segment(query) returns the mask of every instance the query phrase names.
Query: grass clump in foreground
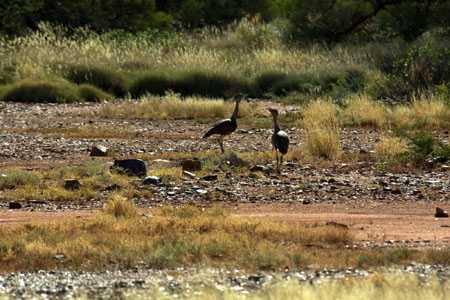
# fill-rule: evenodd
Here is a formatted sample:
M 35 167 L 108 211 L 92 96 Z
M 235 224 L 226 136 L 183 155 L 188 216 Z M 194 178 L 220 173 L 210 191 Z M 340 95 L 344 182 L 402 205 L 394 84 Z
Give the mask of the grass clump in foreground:
M 187 206 L 178 208 L 168 207 L 155 211 L 151 217 L 141 217 L 124 197 L 114 196 L 109 202 L 105 211 L 85 220 L 75 218 L 49 224 L 27 224 L 0 228 L 0 254 L 2 271 L 49 269 L 57 267 L 79 269 L 93 269 L 113 267 L 134 267 L 137 263 L 153 268 L 172 268 L 180 266 L 198 265 L 214 267 L 240 267 L 251 270 L 278 270 L 286 267 L 295 268 L 309 265 L 341 267 L 352 266 L 365 266 L 408 262 L 412 260 L 450 264 L 450 255 L 444 250 L 432 253 L 408 250 L 402 255 L 391 254 L 394 250 L 357 250 L 347 249 L 343 246 L 353 241 L 348 229 L 324 225 L 308 226 L 233 216 L 218 208 L 203 211 L 195 207 Z M 60 261 L 54 259 L 56 254 L 64 255 L 64 259 Z

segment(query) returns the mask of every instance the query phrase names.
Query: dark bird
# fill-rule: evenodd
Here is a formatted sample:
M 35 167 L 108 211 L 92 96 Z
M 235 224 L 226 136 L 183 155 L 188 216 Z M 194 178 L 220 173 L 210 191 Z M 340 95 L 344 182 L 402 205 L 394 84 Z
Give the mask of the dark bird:
M 217 135 L 219 136 L 218 140 L 222 153 L 224 153 L 223 140 L 224 137 L 234 132 L 237 128 L 237 118 L 239 110 L 239 104 L 243 97 L 242 95 L 235 96 L 235 107 L 233 113 L 229 119 L 225 119 L 218 122 L 202 136 L 203 139 L 207 138 L 213 135 Z
M 278 123 L 278 110 L 271 108 L 268 109 L 272 115 L 273 119 L 273 132 L 271 140 L 272 142 L 273 149 L 275 150 L 277 163 L 277 170 L 279 171 L 283 161 L 283 156 L 288 153 L 289 143 L 289 138 L 286 132 L 282 131 L 279 126 Z M 281 154 L 279 158 L 278 152 Z

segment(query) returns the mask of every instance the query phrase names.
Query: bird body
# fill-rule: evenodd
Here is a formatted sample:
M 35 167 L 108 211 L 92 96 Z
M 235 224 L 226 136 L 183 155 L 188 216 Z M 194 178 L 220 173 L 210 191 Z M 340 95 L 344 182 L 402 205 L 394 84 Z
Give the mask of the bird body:
M 218 142 L 222 153 L 224 153 L 223 140 L 224 136 L 226 136 L 234 132 L 237 128 L 237 118 L 239 111 L 239 104 L 243 96 L 239 96 L 235 98 L 235 107 L 232 116 L 228 119 L 224 119 L 214 124 L 212 128 L 211 128 L 203 135 L 203 139 L 207 138 L 213 135 L 218 135 L 219 137 Z
M 203 136 L 203 138 L 207 138 L 213 135 L 218 134 L 225 136 L 230 134 L 236 130 L 237 128 L 237 124 L 236 120 L 228 119 L 224 119 L 214 124 L 212 128 L 207 131 Z
M 277 166 L 277 170 L 279 170 L 281 165 L 282 165 L 283 160 L 283 156 L 287 154 L 289 147 L 289 138 L 286 132 L 281 130 L 278 123 L 278 111 L 275 109 L 270 108 L 269 110 L 272 115 L 273 119 L 273 131 L 271 140 L 272 142 L 273 149 L 275 150 L 276 154 Z M 278 152 L 280 152 L 281 156 L 281 157 L 278 156 Z
M 287 154 L 289 146 L 289 138 L 286 132 L 285 132 L 281 130 L 272 135 L 272 143 L 273 147 L 279 151 L 280 153 L 284 155 Z

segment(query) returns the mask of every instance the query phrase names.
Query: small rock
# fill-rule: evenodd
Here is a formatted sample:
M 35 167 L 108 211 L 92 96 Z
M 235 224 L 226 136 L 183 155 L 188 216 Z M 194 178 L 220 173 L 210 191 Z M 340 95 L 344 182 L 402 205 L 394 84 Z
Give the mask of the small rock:
M 207 175 L 201 178 L 204 180 L 207 181 L 216 181 L 218 178 L 218 176 L 214 174 L 211 174 Z
M 66 179 L 64 183 L 64 188 L 67 190 L 76 190 L 80 189 L 81 185 L 79 181 L 80 180 L 74 179 Z
M 10 202 L 9 205 L 9 209 L 21 209 L 22 207 L 21 203 L 17 202 Z
M 268 167 L 261 165 L 255 165 L 250 168 L 251 173 L 252 172 L 264 172 L 268 171 Z
M 157 185 L 161 184 L 161 178 L 157 176 L 148 176 L 143 180 L 143 184 L 146 185 Z
M 198 189 L 195 191 L 199 194 L 206 194 L 209 192 L 206 190 L 202 189 Z
M 91 148 L 90 156 L 97 157 L 103 157 L 108 156 L 108 154 L 109 152 L 107 147 L 100 145 L 96 145 Z
M 142 177 L 146 176 L 147 172 L 147 170 L 146 165 L 144 161 L 139 159 L 126 159 L 124 160 L 116 160 L 115 159 L 114 164 L 111 168 L 112 169 L 123 172 L 130 176 L 135 176 Z
M 185 159 L 187 160 L 182 160 L 180 164 L 184 172 L 185 171 L 193 172 L 195 171 L 199 171 L 203 168 L 202 167 L 200 160 L 196 159 Z
M 192 179 L 196 178 L 196 175 L 194 173 L 187 171 L 183 171 L 183 175 L 189 178 L 193 178 Z
M 311 201 L 310 200 L 306 200 L 306 199 L 302 201 L 302 204 L 307 205 L 311 204 Z
M 449 214 L 444 210 L 438 207 L 436 207 L 435 217 L 438 218 L 448 218 L 449 216 Z

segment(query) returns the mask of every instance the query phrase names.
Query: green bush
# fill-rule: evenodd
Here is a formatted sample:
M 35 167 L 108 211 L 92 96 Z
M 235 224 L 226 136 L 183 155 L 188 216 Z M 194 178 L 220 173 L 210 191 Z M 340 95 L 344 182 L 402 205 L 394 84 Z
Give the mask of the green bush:
M 249 88 L 246 82 L 240 79 L 218 74 L 208 74 L 194 71 L 181 74 L 180 77 L 175 81 L 174 92 L 184 95 L 196 95 L 208 97 L 230 97 L 238 93 L 248 93 Z
M 249 89 L 247 83 L 238 79 L 222 75 L 212 74 L 206 74 L 198 72 L 185 72 L 187 73 L 175 74 L 172 79 L 166 75 L 158 73 L 149 73 L 144 75 L 139 78 L 131 85 L 130 90 L 132 97 L 138 97 L 146 94 L 163 95 L 168 91 L 172 91 L 180 94 L 184 96 L 196 95 L 208 97 L 227 97 L 232 96 L 237 93 L 246 93 Z
M 122 97 L 126 95 L 127 91 L 127 86 L 125 78 L 120 74 L 111 70 L 102 67 L 96 66 L 77 65 L 67 66 L 66 74 L 65 75 L 67 79 L 77 84 L 81 84 L 85 83 L 93 85 L 118 97 Z
M 83 84 L 78 87 L 78 91 L 81 99 L 82 99 L 89 102 L 98 102 L 104 100 L 109 100 L 113 98 L 113 96 L 94 86 L 89 84 Z
M 278 83 L 286 80 L 289 76 L 288 74 L 273 71 L 271 72 L 264 73 L 255 78 L 254 84 L 253 87 L 253 92 L 255 95 L 260 97 L 273 92 L 273 89 L 274 85 Z
M 168 90 L 173 90 L 174 86 L 173 81 L 169 79 L 166 75 L 159 73 L 148 73 L 141 76 L 131 84 L 130 89 L 130 93 L 132 97 L 136 98 L 147 94 L 160 95 L 164 95 Z
M 410 46 L 403 57 L 400 58 L 398 62 L 398 69 L 401 75 L 417 90 L 428 89 L 436 85 L 445 84 L 450 82 L 450 41 L 438 33 L 429 32 L 423 36 Z
M 1 100 L 5 101 L 22 102 L 32 103 L 37 102 L 49 102 L 60 103 L 77 101 L 79 98 L 77 87 L 67 82 L 61 81 L 41 81 L 25 80 L 5 87 Z

